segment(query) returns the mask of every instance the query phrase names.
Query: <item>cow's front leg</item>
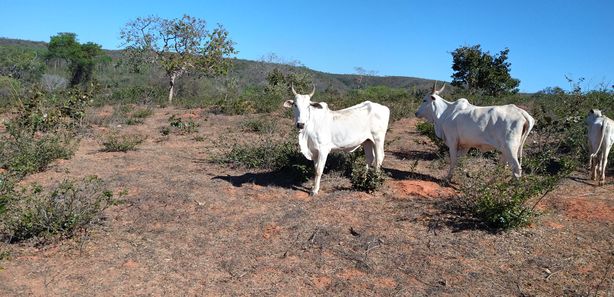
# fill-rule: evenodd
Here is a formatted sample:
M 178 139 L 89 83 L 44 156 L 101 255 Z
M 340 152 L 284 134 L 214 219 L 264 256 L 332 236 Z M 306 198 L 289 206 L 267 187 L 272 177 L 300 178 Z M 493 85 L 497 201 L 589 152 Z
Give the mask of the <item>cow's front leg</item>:
M 451 182 L 454 170 L 457 165 L 458 161 L 458 149 L 456 144 L 452 145 L 448 145 L 449 147 L 450 163 L 450 167 L 447 175 L 445 179 L 447 183 L 448 182 Z
M 320 151 L 317 155 L 314 160 L 315 166 L 315 176 L 314 185 L 310 194 L 313 196 L 318 194 L 320 186 L 320 182 L 324 169 L 328 153 L 330 153 L 327 151 Z

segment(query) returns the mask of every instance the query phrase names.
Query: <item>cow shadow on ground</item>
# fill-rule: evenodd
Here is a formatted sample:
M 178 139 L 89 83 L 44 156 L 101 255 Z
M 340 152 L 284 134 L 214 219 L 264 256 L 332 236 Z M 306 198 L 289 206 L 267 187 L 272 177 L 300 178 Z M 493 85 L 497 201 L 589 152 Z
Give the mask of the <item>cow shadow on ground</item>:
M 438 153 L 421 151 L 411 150 L 404 150 L 402 151 L 391 151 L 390 154 L 391 154 L 397 158 L 402 159 L 409 160 L 413 160 L 432 161 L 437 159 L 440 158 L 437 154 Z
M 294 176 L 282 171 L 273 171 L 271 172 L 245 173 L 241 175 L 227 175 L 223 176 L 221 175 L 212 177 L 213 180 L 218 179 L 226 181 L 233 185 L 235 187 L 241 187 L 245 184 L 254 184 L 265 187 L 268 186 L 274 186 L 284 188 L 309 192 L 309 190 L 302 186 L 302 180 Z
M 441 185 L 447 185 L 445 181 L 441 179 L 436 178 L 432 176 L 415 172 L 407 171 L 400 170 L 392 168 L 386 168 L 382 167 L 382 171 L 387 175 L 393 179 L 398 180 L 405 180 L 410 179 L 434 182 Z

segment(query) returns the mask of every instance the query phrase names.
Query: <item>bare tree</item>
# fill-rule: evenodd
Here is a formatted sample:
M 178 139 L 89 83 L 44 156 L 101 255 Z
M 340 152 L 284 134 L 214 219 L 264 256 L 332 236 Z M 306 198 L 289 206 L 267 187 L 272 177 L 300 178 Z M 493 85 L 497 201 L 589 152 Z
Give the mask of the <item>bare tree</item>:
M 179 19 L 164 19 L 154 16 L 139 18 L 126 24 L 120 34 L 125 46 L 128 57 L 128 62 L 137 67 L 141 64 L 148 63 L 159 65 L 164 71 L 169 80 L 169 102 L 172 102 L 175 90 L 175 80 L 188 72 L 196 72 L 204 75 L 211 76 L 226 74 L 231 62 L 229 56 L 238 53 L 234 48 L 234 43 L 229 39 L 227 31 L 220 24 L 212 31 L 207 31 L 205 20 L 185 15 Z
M 364 68 L 359 66 L 355 66 L 357 67 L 354 67 L 355 72 L 358 76 L 356 79 L 356 81 L 359 87 L 361 87 L 365 78 L 367 77 L 376 76 L 378 72 L 374 70 L 367 70 Z

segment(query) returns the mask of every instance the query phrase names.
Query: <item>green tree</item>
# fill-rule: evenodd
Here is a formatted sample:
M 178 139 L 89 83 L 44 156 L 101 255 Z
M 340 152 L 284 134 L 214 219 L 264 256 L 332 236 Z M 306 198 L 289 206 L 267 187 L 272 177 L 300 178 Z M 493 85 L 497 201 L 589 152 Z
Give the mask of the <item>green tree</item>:
M 454 71 L 452 85 L 466 89 L 471 93 L 477 93 L 479 92 L 494 96 L 506 93 L 517 93 L 520 80 L 510 77 L 510 69 L 511 63 L 507 62 L 509 51 L 507 48 L 502 51 L 497 55 L 492 55 L 486 51 L 482 51 L 480 44 L 472 46 L 467 46 L 458 48 L 451 53 L 453 57 L 453 63 L 452 68 Z
M 52 59 L 56 58 L 66 60 L 69 65 L 69 69 L 71 74 L 70 85 L 73 86 L 86 83 L 92 80 L 94 67 L 103 54 L 101 46 L 95 43 L 90 42 L 83 44 L 79 44 L 76 33 L 60 33 L 51 37 L 48 47 L 48 53 L 47 58 Z
M 129 62 L 138 69 L 138 66 L 147 63 L 159 65 L 164 71 L 169 80 L 169 103 L 173 100 L 176 79 L 189 72 L 195 72 L 202 75 L 211 76 L 226 74 L 231 63 L 229 56 L 238 52 L 234 49 L 234 43 L 229 39 L 227 31 L 220 24 L 211 31 L 207 30 L 205 20 L 185 15 L 178 19 L 164 19 L 153 16 L 137 19 L 127 23 L 121 31 L 120 35 L 123 40 Z
M 0 76 L 4 76 L 21 81 L 33 82 L 39 79 L 44 72 L 45 68 L 45 65 L 41 59 L 43 55 L 40 50 L 30 49 L 25 47 L 11 46 L 0 46 Z

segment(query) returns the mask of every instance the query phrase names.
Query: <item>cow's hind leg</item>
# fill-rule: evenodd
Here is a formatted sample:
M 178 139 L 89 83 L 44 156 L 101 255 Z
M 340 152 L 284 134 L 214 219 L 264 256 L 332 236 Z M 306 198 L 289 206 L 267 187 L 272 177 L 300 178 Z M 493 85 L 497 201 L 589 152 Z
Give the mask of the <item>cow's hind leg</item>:
M 513 174 L 515 178 L 520 178 L 521 176 L 521 166 L 519 161 L 518 160 L 518 149 L 504 148 L 502 152 L 503 156 L 508 164 L 512 167 Z
M 604 147 L 604 151 L 602 157 L 600 169 L 601 169 L 600 176 L 599 185 L 604 185 L 605 183 L 605 174 L 607 167 L 607 163 L 610 149 L 611 148 L 606 145 L 606 147 Z
M 385 156 L 384 147 L 385 140 L 383 136 L 380 138 L 375 140 L 375 149 L 376 163 L 375 167 L 378 171 L 381 167 Z
M 368 169 L 370 165 L 371 166 L 376 167 L 375 158 L 376 160 L 376 154 L 374 144 L 371 140 L 366 140 L 363 144 L 364 154 L 365 152 L 365 158 L 367 166 Z
M 316 155 L 314 160 L 315 166 L 315 176 L 314 185 L 310 194 L 311 195 L 313 196 L 318 194 L 320 186 L 320 183 L 321 177 L 323 173 L 326 161 L 329 151 L 321 151 Z
M 590 156 L 590 160 L 589 164 L 590 168 L 590 179 L 594 181 L 595 181 L 599 178 L 596 177 L 598 176 L 597 172 L 599 165 L 600 161 L 598 157 L 599 156 Z

